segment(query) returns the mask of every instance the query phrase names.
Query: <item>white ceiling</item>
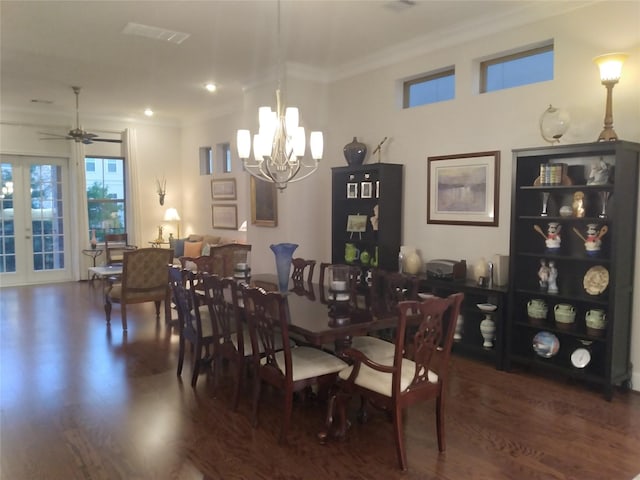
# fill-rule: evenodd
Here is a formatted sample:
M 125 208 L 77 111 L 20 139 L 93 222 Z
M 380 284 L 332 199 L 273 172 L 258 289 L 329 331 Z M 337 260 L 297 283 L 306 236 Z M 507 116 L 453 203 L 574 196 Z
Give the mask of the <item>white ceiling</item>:
M 237 103 L 245 88 L 274 73 L 280 51 L 291 75 L 309 75 L 328 81 L 400 59 L 407 55 L 423 52 L 494 30 L 530 22 L 593 2 L 585 1 L 500 1 L 320 0 L 281 0 L 281 51 L 277 47 L 277 3 L 271 0 L 147 1 L 2 1 L 0 5 L 1 29 L 0 59 L 1 79 L 0 98 L 3 109 L 45 112 L 74 112 L 74 98 L 70 87 L 75 84 L 83 87 L 80 99 L 81 114 L 120 118 L 142 118 L 144 107 L 152 107 L 158 121 L 181 122 L 212 115 Z M 120 33 L 129 22 L 189 33 L 190 37 L 179 45 Z M 202 88 L 206 81 L 213 81 L 220 86 L 212 95 Z M 53 103 L 33 103 L 32 99 L 45 100 Z

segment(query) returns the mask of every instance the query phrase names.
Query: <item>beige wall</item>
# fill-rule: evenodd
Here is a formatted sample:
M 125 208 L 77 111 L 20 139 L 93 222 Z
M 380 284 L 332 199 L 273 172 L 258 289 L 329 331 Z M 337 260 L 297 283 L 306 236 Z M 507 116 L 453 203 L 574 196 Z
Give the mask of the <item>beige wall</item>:
M 622 81 L 614 88 L 614 126 L 621 139 L 640 142 L 640 30 L 638 2 L 604 2 L 530 25 L 438 49 L 437 41 L 428 53 L 365 73 L 326 84 L 306 80 L 287 79 L 288 104 L 299 106 L 302 121 L 308 130 L 321 129 L 325 135 L 325 153 L 319 171 L 309 179 L 289 186 L 278 198 L 278 228 L 250 227 L 245 239 L 253 244 L 252 263 L 253 271 L 274 271 L 274 263 L 269 244 L 286 241 L 301 244 L 295 255 L 326 261 L 330 260 L 331 167 L 346 165 L 341 148 L 355 136 L 372 148 L 385 136 L 389 137 L 383 150 L 382 161 L 405 164 L 403 243 L 416 246 L 424 258 L 464 258 L 470 263 L 497 253 L 508 254 L 511 201 L 511 149 L 545 145 L 538 128 L 539 117 L 549 104 L 567 109 L 573 119 L 562 143 L 593 142 L 603 126 L 605 91 L 591 58 L 611 51 L 625 51 L 631 54 L 624 68 Z M 199 175 L 198 148 L 230 141 L 235 155 L 235 133 L 238 128 L 257 129 L 257 106 L 264 104 L 275 105 L 274 82 L 248 89 L 243 99 L 220 115 L 180 127 L 85 119 L 85 128 L 137 128 L 140 181 L 140 200 L 144 234 L 153 239 L 165 207 L 177 207 L 183 217 L 181 233 L 201 232 L 212 233 L 210 177 Z M 473 152 L 498 149 L 501 153 L 499 226 L 494 228 L 432 225 L 426 224 L 426 169 L 428 156 Z M 482 95 L 477 94 L 476 61 L 485 56 L 554 38 L 555 46 L 555 80 Z M 456 68 L 456 100 L 405 110 L 399 109 L 399 79 L 454 64 Z M 236 158 L 232 175 L 238 184 L 238 220 L 250 219 L 249 181 Z M 640 295 L 635 295 L 631 362 L 640 366 Z M 159 207 L 155 190 L 155 176 L 167 176 L 167 200 L 164 208 Z M 44 146 L 31 135 L 21 135 L 23 152 L 30 153 Z M 636 257 L 635 292 L 640 291 L 640 253 Z M 222 230 L 216 233 L 244 240 L 245 234 Z M 1 151 L 8 146 L 3 124 Z M 634 375 L 635 389 L 640 389 L 640 373 Z M 3 121 L 12 118 L 3 112 Z

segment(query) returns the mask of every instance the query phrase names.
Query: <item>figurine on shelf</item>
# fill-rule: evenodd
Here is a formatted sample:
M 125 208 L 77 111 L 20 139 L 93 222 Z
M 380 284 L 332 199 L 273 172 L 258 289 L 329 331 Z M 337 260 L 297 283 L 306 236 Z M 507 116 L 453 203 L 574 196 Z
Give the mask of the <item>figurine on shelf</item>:
M 379 207 L 377 203 L 373 208 L 373 216 L 371 216 L 369 220 L 370 220 L 372 227 L 373 231 L 378 231 L 378 226 L 379 216 L 378 218 Z
M 547 237 L 545 243 L 547 250 L 552 251 L 556 251 L 560 249 L 561 243 L 561 239 L 560 235 L 561 225 L 556 222 L 549 222 L 547 232 Z
M 558 293 L 559 290 L 557 285 L 558 271 L 553 260 L 549 261 L 548 285 L 548 293 Z
M 574 193 L 572 206 L 573 212 L 573 217 L 581 218 L 585 216 L 584 199 L 584 192 L 578 191 Z
M 538 271 L 539 284 L 541 291 L 546 291 L 549 285 L 550 269 L 547 265 L 546 259 L 540 259 L 540 267 Z
M 609 165 L 601 159 L 593 162 L 588 179 L 587 180 L 587 185 L 598 185 L 607 184 L 609 180 Z

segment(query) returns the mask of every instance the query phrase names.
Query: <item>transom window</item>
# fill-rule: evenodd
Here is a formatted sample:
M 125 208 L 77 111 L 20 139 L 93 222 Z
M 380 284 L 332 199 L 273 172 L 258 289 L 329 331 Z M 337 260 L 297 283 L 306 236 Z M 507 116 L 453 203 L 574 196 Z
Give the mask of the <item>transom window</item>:
M 433 72 L 404 82 L 403 87 L 403 108 L 410 108 L 422 105 L 455 99 L 455 68 L 451 67 L 438 72 Z
M 480 87 L 480 94 L 544 81 L 552 80 L 554 75 L 554 47 L 552 43 L 544 46 L 526 50 L 516 53 L 502 56 L 481 62 L 480 67 L 481 82 Z

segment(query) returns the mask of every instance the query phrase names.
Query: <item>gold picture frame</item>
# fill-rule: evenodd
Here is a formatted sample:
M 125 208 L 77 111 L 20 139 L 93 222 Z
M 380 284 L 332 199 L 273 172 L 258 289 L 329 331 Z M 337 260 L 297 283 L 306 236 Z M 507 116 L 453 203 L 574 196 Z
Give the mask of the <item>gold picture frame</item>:
M 211 196 L 212 200 L 237 200 L 236 178 L 229 178 L 227 179 L 211 179 Z
M 221 204 L 212 204 L 212 227 L 218 229 L 222 229 L 237 230 L 238 227 L 237 222 L 237 205 Z
M 440 224 L 486 226 L 498 227 L 499 215 L 499 192 L 500 150 L 452 155 L 428 157 L 427 200 L 427 224 Z
M 275 183 L 258 180 L 251 175 L 250 180 L 251 206 L 251 219 L 252 225 L 267 227 L 277 227 L 277 190 Z

